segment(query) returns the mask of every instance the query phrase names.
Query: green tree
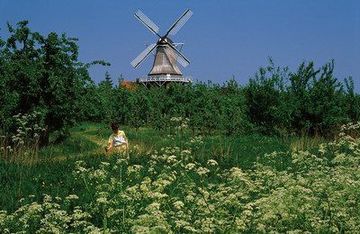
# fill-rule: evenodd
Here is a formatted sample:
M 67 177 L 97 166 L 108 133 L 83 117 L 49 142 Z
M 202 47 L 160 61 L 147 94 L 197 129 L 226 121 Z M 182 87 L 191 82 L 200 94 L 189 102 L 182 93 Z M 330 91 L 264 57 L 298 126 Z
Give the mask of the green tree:
M 247 118 L 246 114 L 246 110 L 245 99 L 241 89 L 234 78 L 226 82 L 222 88 L 222 95 L 221 102 L 222 112 L 221 125 L 226 134 L 229 135 L 240 133 L 244 133 L 244 132 L 249 130 L 250 124 Z
M 332 135 L 336 127 L 348 121 L 346 106 L 344 102 L 344 96 L 345 94 L 341 83 L 333 76 L 334 66 L 334 61 L 331 61 L 319 69 L 315 69 L 313 63 L 311 62 L 307 64 L 303 63 L 300 65 L 298 71 L 290 75 L 291 86 L 289 88 L 289 100 L 292 104 L 292 113 L 293 117 L 292 126 L 297 131 L 312 135 Z
M 287 101 L 283 99 L 285 88 L 284 80 L 287 80 L 288 70 L 287 66 L 284 68 L 276 67 L 270 58 L 270 64 L 266 68 L 261 67 L 254 77 L 250 79 L 249 84 L 244 88 L 244 92 L 248 114 L 250 121 L 257 126 L 258 130 L 263 133 L 270 134 L 274 134 L 278 128 L 283 128 L 288 120 L 284 117 L 288 116 L 283 112 L 287 108 L 282 108 L 282 104 Z
M 8 24 L 9 37 L 4 45 L 1 49 L 2 64 L 0 73 L 3 77 L 1 85 L 7 89 L 0 95 L 11 102 L 2 103 L 1 110 L 3 110 L 1 116 L 5 121 L 1 122 L 1 127 L 7 131 L 11 131 L 11 116 L 21 112 L 23 114 L 35 111 L 42 113 L 42 116 L 46 131 L 42 134 L 40 142 L 44 145 L 49 143 L 49 134 L 52 132 L 58 132 L 58 139 L 64 138 L 67 128 L 75 123 L 79 115 L 81 107 L 79 102 L 80 96 L 83 92 L 85 85 L 91 82 L 88 72 L 88 68 L 91 64 L 100 63 L 106 65 L 104 62 L 96 61 L 90 64 L 84 64 L 78 61 L 78 52 L 77 39 L 67 37 L 65 34 L 59 35 L 53 32 L 44 37 L 36 32 L 32 32 L 28 26 L 28 21 L 20 21 L 15 28 Z
M 130 111 L 126 114 L 128 123 L 135 127 L 137 131 L 139 129 L 138 128 L 142 126 L 146 123 L 148 122 L 149 110 L 149 101 L 146 95 L 143 95 L 147 92 L 144 93 L 144 89 L 139 89 L 134 92 L 130 92 L 128 103 Z
M 360 120 L 360 98 L 359 94 L 355 93 L 354 83 L 352 77 L 348 77 L 350 78 L 345 79 L 345 85 L 346 89 L 345 100 L 346 110 L 348 117 L 351 121 L 355 122 Z
M 96 107 L 101 110 L 102 121 L 109 122 L 113 121 L 113 119 L 115 115 L 115 111 L 116 105 L 114 93 L 115 91 L 113 87 L 113 84 L 112 79 L 109 73 L 107 71 L 105 74 L 105 79 L 99 83 L 98 88 L 98 95 L 100 99 L 100 106 Z

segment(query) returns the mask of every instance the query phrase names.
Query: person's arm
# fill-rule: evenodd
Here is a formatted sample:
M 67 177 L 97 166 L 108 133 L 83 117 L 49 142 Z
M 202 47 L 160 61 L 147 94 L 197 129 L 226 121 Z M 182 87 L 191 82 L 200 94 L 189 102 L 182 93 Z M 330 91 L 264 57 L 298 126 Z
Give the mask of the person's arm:
M 128 138 L 126 136 L 125 132 L 123 132 L 123 138 L 124 136 L 126 146 L 128 147 L 129 142 L 128 144 Z

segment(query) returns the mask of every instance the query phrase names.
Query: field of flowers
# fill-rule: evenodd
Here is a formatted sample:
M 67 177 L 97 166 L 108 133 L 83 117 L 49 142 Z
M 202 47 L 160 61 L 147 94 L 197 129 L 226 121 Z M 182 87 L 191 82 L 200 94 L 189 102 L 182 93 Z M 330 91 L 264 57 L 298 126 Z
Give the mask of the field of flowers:
M 127 154 L 109 156 L 97 165 L 88 165 L 83 159 L 76 162 L 72 174 L 73 178 L 83 189 L 75 188 L 75 192 L 62 197 L 54 197 L 44 194 L 42 200 L 38 201 L 31 195 L 20 199 L 21 206 L 13 212 L 0 211 L 0 233 L 119 233 L 123 232 L 140 233 L 237 233 L 242 232 L 261 233 L 278 232 L 299 233 L 308 232 L 329 233 L 358 232 L 360 226 L 360 141 L 358 137 L 359 123 L 344 126 L 338 138 L 332 142 L 322 144 L 310 151 L 301 151 L 275 152 L 268 154 L 261 160 L 257 160 L 251 168 L 245 169 L 238 167 L 222 168 L 216 160 L 212 159 L 199 161 L 194 153 L 204 143 L 201 137 L 191 138 L 180 147 L 165 147 L 145 153 L 134 149 Z

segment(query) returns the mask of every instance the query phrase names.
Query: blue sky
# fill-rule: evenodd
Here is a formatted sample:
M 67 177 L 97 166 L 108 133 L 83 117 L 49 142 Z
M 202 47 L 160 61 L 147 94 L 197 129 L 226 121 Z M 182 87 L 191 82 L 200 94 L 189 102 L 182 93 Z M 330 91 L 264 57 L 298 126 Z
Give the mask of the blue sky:
M 249 0 L 217 1 L 213 0 L 203 1 L 198 0 L 178 1 L 161 0 L 151 1 L 126 0 L 122 1 L 108 0 L 104 1 L 96 0 L 64 0 L 60 1 L 50 0 L 0 0 L 0 34 L 4 39 L 7 21 L 13 24 L 22 19 L 29 19 L 31 29 L 45 34 L 54 31 L 59 33 L 66 32 L 68 36 L 79 38 L 80 52 L 80 61 L 87 62 L 98 59 L 103 59 L 111 63 L 111 67 L 91 67 L 91 75 L 95 81 L 103 80 L 105 71 L 109 71 L 115 81 L 120 74 L 130 81 L 149 72 L 152 61 L 151 57 L 138 69 L 131 68 L 130 62 L 149 44 L 155 42 L 156 37 L 133 17 L 135 10 L 140 9 L 160 27 L 160 32 L 164 32 L 185 9 L 190 8 L 195 14 L 173 39 L 176 42 L 185 42 L 183 52 L 192 63 L 186 68 L 182 69 L 183 73 L 201 81 L 211 80 L 220 84 L 233 76 L 242 84 L 246 83 L 259 67 L 267 64 L 267 59 L 270 55 L 277 65 L 286 66 L 295 69 L 303 61 L 314 61 L 317 66 L 321 66 L 332 59 L 335 59 L 335 74 L 337 78 L 342 79 L 349 76 L 353 76 L 358 91 L 360 83 L 360 1 L 354 0 L 341 1 L 325 0 L 294 0 L 290 1 L 280 0 Z

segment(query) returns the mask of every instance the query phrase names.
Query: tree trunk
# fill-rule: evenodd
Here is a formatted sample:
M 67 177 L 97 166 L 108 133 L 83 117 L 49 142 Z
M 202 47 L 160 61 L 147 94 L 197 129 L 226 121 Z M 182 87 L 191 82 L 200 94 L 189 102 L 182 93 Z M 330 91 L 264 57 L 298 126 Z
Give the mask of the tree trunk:
M 40 135 L 39 142 L 39 146 L 42 147 L 49 145 L 49 129 L 47 125 L 45 128 L 45 131 Z

